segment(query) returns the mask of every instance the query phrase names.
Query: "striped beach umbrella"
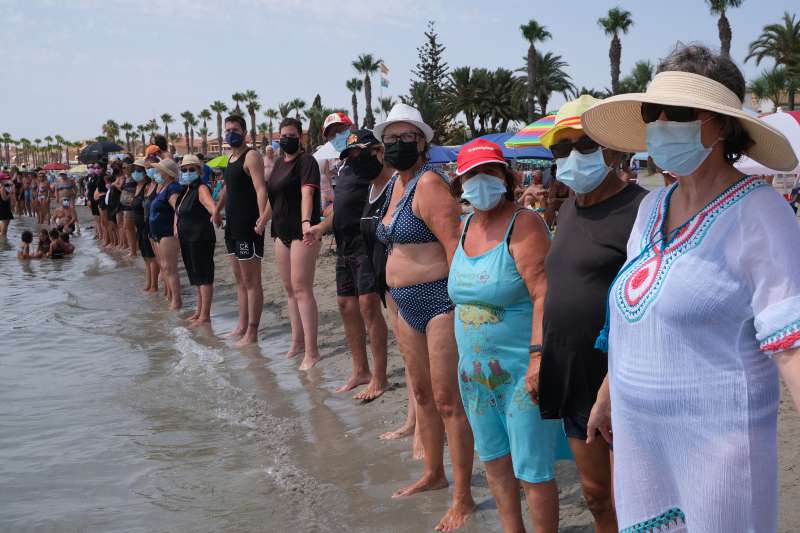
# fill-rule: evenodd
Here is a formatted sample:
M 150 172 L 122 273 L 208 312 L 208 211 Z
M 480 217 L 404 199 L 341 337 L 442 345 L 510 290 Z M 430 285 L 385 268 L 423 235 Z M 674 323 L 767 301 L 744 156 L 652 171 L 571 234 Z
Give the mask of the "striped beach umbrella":
M 542 135 L 550 129 L 554 127 L 555 119 L 555 115 L 547 115 L 523 128 L 511 138 L 504 143 L 507 148 L 517 148 L 541 145 L 540 139 Z

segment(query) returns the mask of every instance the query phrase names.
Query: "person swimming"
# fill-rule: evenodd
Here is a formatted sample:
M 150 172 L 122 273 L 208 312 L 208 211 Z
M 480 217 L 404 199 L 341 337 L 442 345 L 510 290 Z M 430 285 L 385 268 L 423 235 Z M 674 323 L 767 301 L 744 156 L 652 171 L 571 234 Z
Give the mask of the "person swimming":
M 66 255 L 70 255 L 74 250 L 74 246 L 63 240 L 63 238 L 66 234 L 61 233 L 56 228 L 49 231 L 49 236 L 51 241 L 49 250 L 46 256 L 55 259 L 63 259 Z

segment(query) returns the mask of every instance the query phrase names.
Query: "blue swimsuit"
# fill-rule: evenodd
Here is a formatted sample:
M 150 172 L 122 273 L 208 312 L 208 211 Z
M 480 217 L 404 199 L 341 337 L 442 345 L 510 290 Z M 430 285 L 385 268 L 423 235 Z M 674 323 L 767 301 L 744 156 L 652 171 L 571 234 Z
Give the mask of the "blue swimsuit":
M 412 206 L 416 186 L 421 176 L 428 171 L 434 171 L 446 181 L 444 177 L 428 163 L 424 163 L 407 185 L 404 195 L 398 203 L 388 226 L 384 225 L 382 221 L 390 204 L 397 175 L 393 176 L 386 191 L 386 200 L 379 213 L 379 223 L 376 229 L 376 238 L 386 245 L 389 254 L 394 244 L 404 244 L 437 242 L 437 238 L 426 224 L 413 213 Z M 440 280 L 403 287 L 390 287 L 389 292 L 398 307 L 399 313 L 406 322 L 419 332 L 425 333 L 428 322 L 436 316 L 453 311 L 454 306 L 447 293 L 447 277 Z

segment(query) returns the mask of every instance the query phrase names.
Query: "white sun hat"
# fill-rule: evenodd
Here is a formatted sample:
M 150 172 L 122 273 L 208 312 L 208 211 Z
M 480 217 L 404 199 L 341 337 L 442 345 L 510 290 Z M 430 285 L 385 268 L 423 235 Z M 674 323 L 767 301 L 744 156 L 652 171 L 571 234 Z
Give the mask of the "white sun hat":
M 603 146 L 623 152 L 639 152 L 647 150 L 646 127 L 641 112 L 641 103 L 648 103 L 689 107 L 708 111 L 736 118 L 755 143 L 745 151 L 746 155 L 769 168 L 781 171 L 789 171 L 797 166 L 798 160 L 785 136 L 774 127 L 742 110 L 742 102 L 735 93 L 722 84 L 704 76 L 692 73 L 677 71 L 666 71 L 657 74 L 644 93 L 621 94 L 607 98 L 585 111 L 581 117 L 583 128 L 590 137 Z
M 434 133 L 431 127 L 424 122 L 420 113 L 417 109 L 409 105 L 402 103 L 398 103 L 393 106 L 385 121 L 376 125 L 374 129 L 374 134 L 377 139 L 382 140 L 383 132 L 386 127 L 392 124 L 405 122 L 413 125 L 422 131 L 429 143 L 433 138 Z

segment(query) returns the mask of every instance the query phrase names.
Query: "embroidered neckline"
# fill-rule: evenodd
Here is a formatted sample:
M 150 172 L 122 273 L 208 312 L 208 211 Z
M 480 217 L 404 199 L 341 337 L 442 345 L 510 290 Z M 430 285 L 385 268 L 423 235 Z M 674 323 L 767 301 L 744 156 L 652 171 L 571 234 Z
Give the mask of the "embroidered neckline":
M 684 512 L 679 508 L 675 507 L 669 509 L 657 516 L 621 530 L 620 533 L 653 533 L 657 531 L 669 531 L 661 528 L 673 526 L 681 526 L 686 524 L 686 518 Z
M 700 245 L 715 221 L 728 209 L 752 191 L 763 186 L 770 186 L 763 179 L 755 177 L 746 177 L 731 186 L 710 202 L 683 225 L 667 240 L 663 233 L 670 198 L 678 183 L 660 191 L 648 221 L 640 243 L 640 249 L 644 251 L 620 277 L 613 289 L 613 297 L 619 310 L 628 322 L 637 322 L 645 315 L 650 306 L 657 298 L 672 265 L 679 257 Z

